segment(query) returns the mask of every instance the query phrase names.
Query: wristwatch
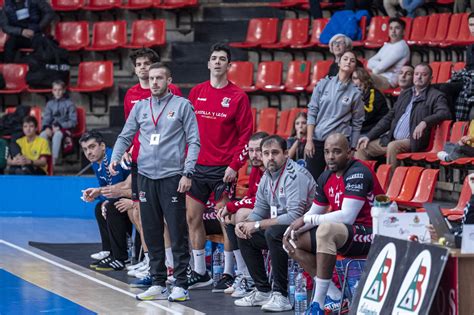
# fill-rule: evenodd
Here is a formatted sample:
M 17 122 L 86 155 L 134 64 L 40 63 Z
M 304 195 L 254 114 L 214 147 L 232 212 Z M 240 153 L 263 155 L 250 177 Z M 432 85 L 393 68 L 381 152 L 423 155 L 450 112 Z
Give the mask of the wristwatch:
M 191 179 L 193 174 L 189 172 L 186 172 L 182 175 L 188 178 L 189 179 Z
M 256 221 L 254 225 L 254 227 L 258 232 L 260 229 L 260 221 Z

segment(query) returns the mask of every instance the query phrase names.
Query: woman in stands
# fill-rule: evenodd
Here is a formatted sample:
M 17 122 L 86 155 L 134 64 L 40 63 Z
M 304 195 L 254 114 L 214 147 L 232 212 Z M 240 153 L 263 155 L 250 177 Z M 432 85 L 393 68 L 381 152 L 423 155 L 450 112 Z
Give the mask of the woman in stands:
M 306 163 L 304 159 L 304 150 L 306 142 L 307 124 L 307 114 L 304 112 L 300 112 L 296 117 L 295 122 L 294 120 L 294 125 L 291 136 L 287 140 L 287 146 L 289 149 L 289 157 L 304 167 L 306 167 Z
M 352 40 L 344 34 L 336 34 L 330 39 L 329 44 L 329 48 L 330 52 L 334 55 L 334 63 L 330 67 L 329 71 L 328 76 L 333 77 L 337 75 L 339 70 L 339 62 L 345 51 L 352 50 Z
M 350 141 L 352 149 L 356 147 L 364 119 L 364 105 L 362 99 L 362 95 L 358 87 L 353 84 L 352 79 L 352 75 L 356 68 L 357 59 L 355 53 L 351 51 L 346 51 L 342 56 L 339 62 L 339 70 L 337 75 L 331 78 L 327 77 L 323 79 L 316 85 L 308 105 L 307 140 L 305 147 L 305 151 L 307 168 L 316 180 L 326 167 L 324 156 L 324 142 L 330 134 L 338 132 L 344 134 Z
M 361 90 L 362 94 L 362 99 L 364 104 L 365 118 L 361 131 L 361 135 L 367 134 L 377 123 L 377 122 L 387 114 L 389 110 L 384 95 L 377 89 L 374 86 L 373 80 L 367 70 L 361 67 L 357 67 L 352 76 L 352 80 L 355 85 Z

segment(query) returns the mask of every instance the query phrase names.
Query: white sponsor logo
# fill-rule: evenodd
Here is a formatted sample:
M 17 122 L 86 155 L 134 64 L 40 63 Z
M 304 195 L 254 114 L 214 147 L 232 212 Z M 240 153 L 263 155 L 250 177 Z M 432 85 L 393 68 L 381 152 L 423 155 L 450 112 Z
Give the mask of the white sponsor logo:
M 364 174 L 362 173 L 357 173 L 355 174 L 354 174 L 348 177 L 346 180 L 358 179 L 362 179 L 364 178 Z
M 207 98 L 202 98 L 198 97 L 197 100 L 200 101 L 207 101 Z
M 173 203 L 177 203 L 178 202 L 178 198 L 174 196 L 170 197 L 172 198 L 171 202 Z
M 357 184 L 347 184 L 346 186 L 346 190 L 351 191 L 359 191 L 363 189 L 363 184 L 361 183 Z

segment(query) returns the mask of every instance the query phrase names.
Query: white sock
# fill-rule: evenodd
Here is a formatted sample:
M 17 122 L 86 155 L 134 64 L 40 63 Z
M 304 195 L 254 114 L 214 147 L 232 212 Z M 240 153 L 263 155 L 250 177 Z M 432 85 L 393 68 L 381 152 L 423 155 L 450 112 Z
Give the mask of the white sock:
M 150 260 L 149 257 L 148 252 L 144 252 L 144 260 L 148 265 Z
M 227 274 L 233 276 L 234 272 L 234 257 L 233 252 L 229 251 L 224 251 L 224 274 Z
M 327 294 L 331 299 L 337 301 L 335 300 L 340 300 L 342 296 L 342 293 L 337 287 L 334 283 L 335 282 L 331 281 L 330 282 Z
M 202 275 L 204 275 L 206 271 L 205 254 L 205 249 L 195 250 L 193 248 L 192 253 L 193 251 L 194 265 L 194 271 L 199 274 Z
M 236 249 L 238 250 L 234 250 L 233 253 L 234 254 L 237 266 L 237 272 L 238 274 L 242 274 L 245 276 L 249 276 L 249 274 L 248 269 L 241 253 L 240 249 Z
M 325 303 L 325 298 L 327 294 L 330 283 L 332 282 L 331 279 L 320 279 L 317 277 L 315 277 L 315 292 L 312 303 L 313 302 L 317 302 L 321 308 L 323 308 Z
M 166 257 L 165 262 L 167 267 L 175 268 L 174 267 L 173 255 L 171 247 L 169 247 L 165 249 L 165 253 Z

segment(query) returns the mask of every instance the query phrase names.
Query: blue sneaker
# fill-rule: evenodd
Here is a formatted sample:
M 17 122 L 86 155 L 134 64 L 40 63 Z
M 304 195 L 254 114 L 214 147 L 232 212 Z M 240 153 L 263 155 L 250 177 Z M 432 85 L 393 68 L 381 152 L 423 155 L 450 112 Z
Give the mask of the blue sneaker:
M 345 309 L 348 304 L 348 299 L 344 299 L 344 300 L 341 305 L 341 300 L 334 300 L 328 296 L 326 296 L 325 301 L 324 310 L 326 311 L 330 311 L 334 313 L 337 313 L 341 307 L 344 309 Z
M 318 302 L 313 302 L 307 310 L 306 309 L 305 315 L 325 315 L 330 314 L 329 310 L 327 313 L 323 308 L 322 310 Z
M 130 284 L 131 287 L 135 288 L 139 288 L 148 287 L 152 285 L 152 280 L 150 275 L 148 274 L 146 277 L 132 281 Z

